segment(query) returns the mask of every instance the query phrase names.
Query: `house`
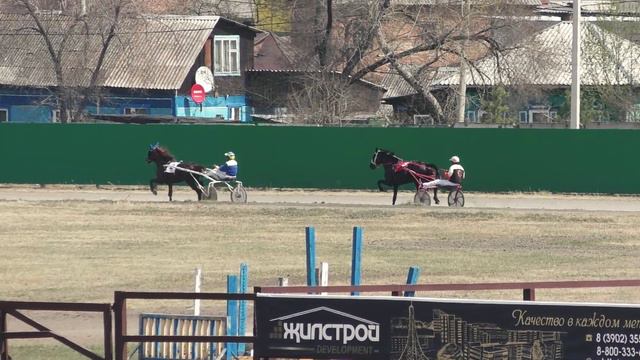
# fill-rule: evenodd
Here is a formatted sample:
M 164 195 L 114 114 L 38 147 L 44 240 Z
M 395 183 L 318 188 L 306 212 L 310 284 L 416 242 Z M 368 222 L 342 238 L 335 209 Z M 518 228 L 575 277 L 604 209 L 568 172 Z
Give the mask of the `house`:
M 572 81 L 571 65 L 572 22 L 562 21 L 544 29 L 523 41 L 512 49 L 496 56 L 489 56 L 475 62 L 466 77 L 467 93 L 466 118 L 469 123 L 481 122 L 487 112 L 480 101 L 498 87 L 506 88 L 508 94 L 505 101 L 509 108 L 507 116 L 519 124 L 547 124 L 557 122 L 569 104 L 568 95 Z M 582 118 L 593 122 L 624 121 L 631 122 L 640 121 L 640 103 L 638 89 L 640 82 L 640 45 L 607 31 L 598 23 L 585 21 L 581 23 L 581 74 L 582 102 L 589 98 L 587 104 L 583 105 Z M 383 101 L 393 104 L 396 110 L 406 107 L 415 99 L 416 92 L 398 80 L 398 75 L 389 75 L 384 84 L 390 88 Z M 460 79 L 459 68 L 449 68 L 430 83 L 434 92 L 454 94 L 451 89 L 458 89 Z M 617 100 L 611 101 L 604 97 L 617 94 Z M 625 96 L 624 101 L 619 100 L 621 95 Z
M 355 122 L 362 122 L 369 118 L 374 117 L 379 109 L 381 100 L 386 89 L 380 85 L 364 80 L 359 80 L 349 85 L 338 71 L 322 70 L 317 59 L 303 55 L 291 42 L 289 38 L 271 33 L 258 34 L 255 40 L 254 68 L 247 70 L 248 88 L 252 96 L 252 104 L 254 108 L 254 116 L 264 119 L 282 119 L 305 116 L 322 116 L 328 106 L 334 113 L 325 115 L 330 117 L 334 115 Z M 332 93 L 334 98 L 333 102 L 325 107 L 321 104 L 327 92 Z
M 116 38 L 107 49 L 102 68 L 95 83 L 96 90 L 83 107 L 88 116 L 103 117 L 118 117 L 135 114 L 169 118 L 192 117 L 206 120 L 249 121 L 251 110 L 246 87 L 247 78 L 244 69 L 253 67 L 253 40 L 259 30 L 231 20 L 216 16 L 149 15 L 123 19 L 117 28 Z M 57 79 L 52 61 L 42 36 L 33 31 L 33 21 L 28 16 L 0 14 L 0 121 L 17 122 L 57 122 L 60 117 L 60 101 L 55 92 L 63 86 L 70 89 L 88 87 L 103 37 L 97 32 L 71 34 L 60 62 L 64 83 Z M 213 76 L 213 86 L 202 104 L 196 104 L 190 96 L 190 91 L 195 82 L 195 71 L 202 67 L 210 69 Z M 41 19 L 50 33 L 53 44 L 58 44 L 70 18 L 56 15 L 43 15 Z

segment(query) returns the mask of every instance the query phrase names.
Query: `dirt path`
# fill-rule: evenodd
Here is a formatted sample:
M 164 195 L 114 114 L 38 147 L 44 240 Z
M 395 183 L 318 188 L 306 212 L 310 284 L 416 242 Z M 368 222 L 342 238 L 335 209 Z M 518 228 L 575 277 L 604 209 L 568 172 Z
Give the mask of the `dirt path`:
M 572 195 L 539 193 L 531 194 L 520 193 L 506 194 L 493 194 L 465 192 L 466 208 L 540 209 L 555 210 L 631 211 L 640 211 L 640 197 L 628 196 Z M 159 202 L 168 201 L 166 187 L 160 187 L 159 195 L 155 196 L 145 188 L 139 187 L 120 188 L 116 187 L 99 188 L 84 186 L 55 186 L 42 188 L 33 186 L 0 186 L 0 200 L 29 201 L 54 200 L 104 201 Z M 392 193 L 388 192 L 364 191 L 283 190 L 266 190 L 249 188 L 248 193 L 248 201 L 253 203 L 329 204 L 390 206 Z M 174 192 L 174 201 L 196 201 L 195 193 L 188 188 L 178 187 Z M 413 203 L 413 191 L 403 191 L 398 194 L 397 205 L 409 205 Z M 218 196 L 220 202 L 230 202 L 229 193 L 221 191 Z M 446 192 L 440 195 L 441 203 L 437 207 L 446 207 Z

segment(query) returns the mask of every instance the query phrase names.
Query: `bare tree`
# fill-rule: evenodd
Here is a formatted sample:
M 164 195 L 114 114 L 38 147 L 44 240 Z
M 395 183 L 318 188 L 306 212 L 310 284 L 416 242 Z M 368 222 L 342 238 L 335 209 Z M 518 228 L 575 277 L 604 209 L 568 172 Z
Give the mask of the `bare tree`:
M 352 84 L 360 79 L 379 79 L 380 75 L 392 71 L 404 78 L 426 104 L 427 111 L 437 120 L 448 117 L 444 110 L 450 107 L 439 103 L 443 101 L 432 93 L 431 81 L 439 75 L 437 69 L 443 66 L 457 66 L 461 59 L 470 62 L 482 56 L 504 52 L 514 41 L 505 41 L 505 33 L 521 38 L 530 32 L 522 30 L 529 22 L 523 20 L 523 16 L 532 14 L 531 9 L 511 5 L 505 0 L 476 0 L 471 3 L 470 12 L 463 14 L 461 10 L 462 1 L 438 2 L 436 6 L 414 5 L 395 5 L 389 0 L 343 1 L 339 11 L 329 7 L 336 4 L 329 0 L 315 0 L 306 6 L 315 5 L 314 22 L 309 21 L 310 17 L 295 19 L 303 26 L 313 23 L 312 36 L 300 30 L 296 36 L 307 36 L 305 40 L 296 43 L 313 45 L 309 51 L 309 58 L 318 58 L 322 71 L 337 70 Z
M 593 102 L 597 105 L 590 120 L 585 112 L 581 110 L 581 118 L 585 118 L 583 122 L 594 121 L 640 121 L 640 105 L 637 100 L 638 96 L 637 87 L 640 82 L 640 74 L 637 70 L 640 66 L 640 22 L 636 16 L 629 16 L 628 11 L 633 10 L 637 16 L 640 8 L 635 2 L 635 9 L 631 7 L 633 3 L 613 2 L 607 9 L 606 15 L 601 16 L 602 20 L 583 27 L 583 47 L 589 50 L 582 52 L 587 54 L 583 59 L 585 76 L 589 76 L 591 84 L 586 88 L 581 97 L 581 105 L 588 109 Z
M 52 13 L 51 3 L 34 0 L 10 0 L 12 9 L 24 13 L 30 21 L 29 25 L 17 30 L 22 34 L 34 34 L 38 35 L 52 66 L 55 77 L 54 97 L 60 110 L 61 122 L 82 121 L 83 111 L 88 103 L 100 96 L 100 82 L 106 57 L 111 46 L 117 35 L 118 26 L 126 12 L 131 11 L 132 4 L 131 0 L 104 0 L 93 3 L 86 13 L 77 10 L 82 7 L 68 5 L 68 1 L 58 1 L 59 8 Z

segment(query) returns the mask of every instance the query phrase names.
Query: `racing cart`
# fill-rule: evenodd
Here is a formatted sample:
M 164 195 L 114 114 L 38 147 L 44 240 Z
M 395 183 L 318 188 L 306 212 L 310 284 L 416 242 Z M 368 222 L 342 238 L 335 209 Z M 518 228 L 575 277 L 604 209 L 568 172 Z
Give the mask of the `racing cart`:
M 218 188 L 227 189 L 230 193 L 230 200 L 235 203 L 247 203 L 247 192 L 243 185 L 242 181 L 237 180 L 235 177 L 227 177 L 221 180 L 218 180 L 212 177 L 213 173 L 213 169 L 205 168 L 203 172 L 188 169 L 180 166 L 180 162 L 173 162 L 164 165 L 166 168 L 165 172 L 172 172 L 179 171 L 188 173 L 192 176 L 203 195 L 203 199 L 216 201 L 218 198 Z M 207 181 L 200 181 L 203 179 Z
M 461 184 L 443 179 L 438 179 L 433 175 L 427 175 L 419 173 L 404 166 L 403 170 L 408 172 L 413 178 L 416 185 L 416 193 L 414 196 L 414 204 L 429 206 L 431 205 L 431 197 L 430 192 L 434 191 L 435 189 L 448 191 L 448 205 L 451 207 L 464 207 L 465 202 L 464 195 Z

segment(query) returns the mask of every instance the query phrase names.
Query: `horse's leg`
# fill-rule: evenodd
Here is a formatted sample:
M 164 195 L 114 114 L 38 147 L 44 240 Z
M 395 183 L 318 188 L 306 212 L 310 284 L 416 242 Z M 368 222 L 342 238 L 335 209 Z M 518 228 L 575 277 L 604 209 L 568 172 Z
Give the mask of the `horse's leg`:
M 169 200 L 172 201 L 172 196 L 173 190 L 172 185 L 170 182 L 168 185 L 168 192 Z
M 387 192 L 386 191 L 382 186 L 382 184 L 388 185 L 386 181 L 384 180 L 379 180 L 377 183 L 379 190 L 379 191 L 383 192 Z
M 156 179 L 151 179 L 149 183 L 150 189 L 151 192 L 155 195 L 157 195 L 157 184 Z
M 440 201 L 439 200 L 437 195 L 438 189 L 436 186 L 434 189 L 434 200 L 435 204 L 439 204 Z
M 398 189 L 398 185 L 394 185 L 393 188 L 393 192 L 392 205 L 395 205 L 397 194 Z
M 203 193 L 198 184 L 196 180 L 192 178 L 186 178 L 185 181 L 193 190 L 197 193 L 198 201 L 201 201 L 203 198 Z

